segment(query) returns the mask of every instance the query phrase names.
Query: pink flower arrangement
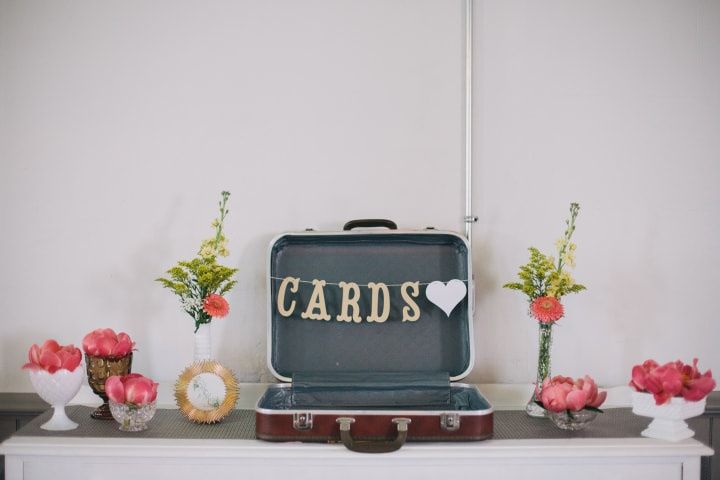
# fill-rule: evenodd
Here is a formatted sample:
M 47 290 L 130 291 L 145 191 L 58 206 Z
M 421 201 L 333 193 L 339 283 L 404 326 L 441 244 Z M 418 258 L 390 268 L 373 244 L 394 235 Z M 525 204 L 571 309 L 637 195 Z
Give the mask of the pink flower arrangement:
M 75 370 L 80 364 L 82 357 L 81 351 L 73 345 L 60 346 L 57 341 L 50 339 L 44 342 L 41 346 L 34 344 L 30 347 L 28 354 L 28 363 L 24 364 L 22 369 L 45 370 L 52 374 L 61 369 L 67 370 L 71 372 Z
M 117 403 L 138 406 L 142 406 L 154 402 L 157 397 L 157 392 L 158 384 L 140 374 L 135 373 L 122 376 L 111 376 L 106 380 L 105 387 L 105 391 L 109 399 Z
M 82 346 L 85 353 L 92 356 L 108 358 L 117 358 L 124 357 L 132 351 L 135 345 L 127 333 L 122 332 L 118 334 L 111 328 L 95 329 L 83 338 Z
M 558 376 L 545 379 L 539 394 L 540 402 L 545 409 L 553 412 L 574 411 L 579 411 L 584 409 L 588 409 L 597 411 L 600 406 L 605 400 L 607 395 L 607 391 L 599 391 L 595 382 L 590 376 L 586 375 L 582 378 L 574 379 L 570 377 Z
M 561 318 L 564 313 L 564 308 L 558 299 L 550 296 L 543 296 L 535 299 L 530 305 L 530 311 L 533 317 L 542 323 L 547 324 L 552 324 Z
M 222 296 L 217 294 L 211 293 L 204 300 L 203 305 L 203 309 L 206 313 L 212 317 L 225 317 L 229 312 L 229 303 Z
M 686 364 L 679 360 L 660 365 L 656 361 L 651 359 L 647 360 L 640 365 L 635 365 L 632 370 L 632 378 L 629 385 L 639 392 L 645 392 L 653 394 L 657 406 L 670 402 L 671 397 L 682 397 L 688 401 L 698 401 L 703 399 L 715 388 L 716 383 L 710 370 L 701 374 L 697 366 L 698 359 L 694 358 L 692 365 Z

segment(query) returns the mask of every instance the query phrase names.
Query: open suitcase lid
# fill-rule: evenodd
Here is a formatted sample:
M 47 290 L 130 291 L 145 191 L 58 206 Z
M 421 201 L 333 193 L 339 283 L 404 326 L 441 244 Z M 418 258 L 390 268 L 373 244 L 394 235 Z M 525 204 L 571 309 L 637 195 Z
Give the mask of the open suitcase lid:
M 346 224 L 346 232 L 304 232 L 280 234 L 270 242 L 268 260 L 268 367 L 279 380 L 289 382 L 296 373 L 310 374 L 374 372 L 385 373 L 447 373 L 451 381 L 462 379 L 471 371 L 474 360 L 472 321 L 473 289 L 471 260 L 467 240 L 456 233 L 432 230 L 418 231 L 351 231 Z M 433 281 L 448 282 L 454 279 L 460 280 L 467 288 L 467 292 L 448 315 L 426 297 L 427 286 Z M 389 297 L 389 317 L 383 323 L 366 321 L 372 310 L 372 283 L 386 284 Z M 340 282 L 358 284 L 360 321 L 337 321 L 342 312 L 343 291 Z M 321 313 L 319 293 L 323 294 L 328 320 L 301 318 L 305 312 Z M 418 282 L 418 296 L 410 296 L 420 311 L 415 313 L 404 295 L 413 295 L 412 287 L 401 287 L 404 282 Z M 381 287 L 376 286 L 376 313 L 382 314 L 385 306 Z M 407 314 L 420 313 L 416 321 L 402 321 L 404 307 Z M 314 285 L 312 280 L 325 280 L 325 286 Z M 346 284 L 347 296 L 354 297 L 353 293 Z M 354 314 L 351 306 L 346 313 Z M 317 308 L 308 309 L 310 303 Z

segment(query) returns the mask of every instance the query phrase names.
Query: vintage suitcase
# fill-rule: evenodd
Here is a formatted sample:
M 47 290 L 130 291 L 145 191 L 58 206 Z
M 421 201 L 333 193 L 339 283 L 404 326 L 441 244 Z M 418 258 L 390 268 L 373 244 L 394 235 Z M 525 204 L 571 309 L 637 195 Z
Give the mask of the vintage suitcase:
M 268 366 L 277 378 L 286 383 L 271 385 L 256 405 L 256 434 L 261 440 L 342 442 L 353 451 L 382 452 L 397 450 L 406 441 L 469 441 L 490 438 L 493 430 L 493 409 L 476 387 L 454 382 L 465 377 L 473 367 L 472 314 L 472 270 L 467 241 L 457 234 L 429 229 L 422 231 L 398 231 L 394 223 L 387 220 L 361 220 L 348 222 L 342 232 L 304 232 L 279 235 L 270 243 L 268 271 L 269 312 L 268 331 Z M 372 230 L 358 227 L 387 227 Z

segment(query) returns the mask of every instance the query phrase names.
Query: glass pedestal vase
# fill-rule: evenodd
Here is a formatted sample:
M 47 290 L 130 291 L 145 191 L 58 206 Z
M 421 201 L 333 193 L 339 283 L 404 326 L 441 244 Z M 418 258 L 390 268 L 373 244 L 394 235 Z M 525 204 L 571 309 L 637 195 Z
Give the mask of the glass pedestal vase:
M 197 330 L 194 334 L 194 340 L 193 361 L 198 362 L 212 359 L 212 353 L 211 330 L 210 323 L 203 323 L 198 326 Z
M 534 417 L 547 417 L 547 411 L 536 403 L 540 401 L 539 395 L 542 387 L 543 380 L 550 377 L 552 332 L 552 324 L 539 323 L 539 340 L 537 370 L 536 386 L 530 399 L 526 405 L 525 410 L 528 415 Z

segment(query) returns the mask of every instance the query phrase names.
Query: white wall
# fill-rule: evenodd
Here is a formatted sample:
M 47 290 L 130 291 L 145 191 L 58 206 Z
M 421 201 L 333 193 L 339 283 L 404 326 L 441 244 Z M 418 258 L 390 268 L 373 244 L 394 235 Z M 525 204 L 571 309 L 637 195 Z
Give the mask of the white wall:
M 92 328 L 107 326 L 128 331 L 138 342 L 135 370 L 171 382 L 191 357 L 192 325 L 171 294 L 152 281 L 177 260 L 193 256 L 201 239 L 208 237 L 219 190 L 231 190 L 229 263 L 240 267 L 239 285 L 230 295 L 231 317 L 212 323 L 218 356 L 245 381 L 269 381 L 265 362 L 265 253 L 268 240 L 279 232 L 312 226 L 330 230 L 355 217 L 389 217 L 404 227 L 462 228 L 463 4 L 458 0 L 124 2 L 0 0 L 0 312 L 0 392 L 31 389 L 20 367 L 29 345 L 49 337 L 76 343 Z M 514 275 L 530 244 L 548 250 L 562 232 L 568 202 L 579 201 L 577 276 L 590 290 L 566 300 L 567 315 L 555 331 L 554 372 L 574 375 L 589 372 L 605 384 L 625 384 L 632 364 L 648 357 L 663 359 L 701 357 L 701 366 L 720 370 L 715 286 L 720 284 L 718 244 L 720 159 L 720 2 L 714 1 L 476 1 L 475 167 L 476 225 L 474 259 L 480 299 L 475 323 L 478 360 L 470 381 L 531 382 L 536 333 L 521 295 L 499 288 Z

